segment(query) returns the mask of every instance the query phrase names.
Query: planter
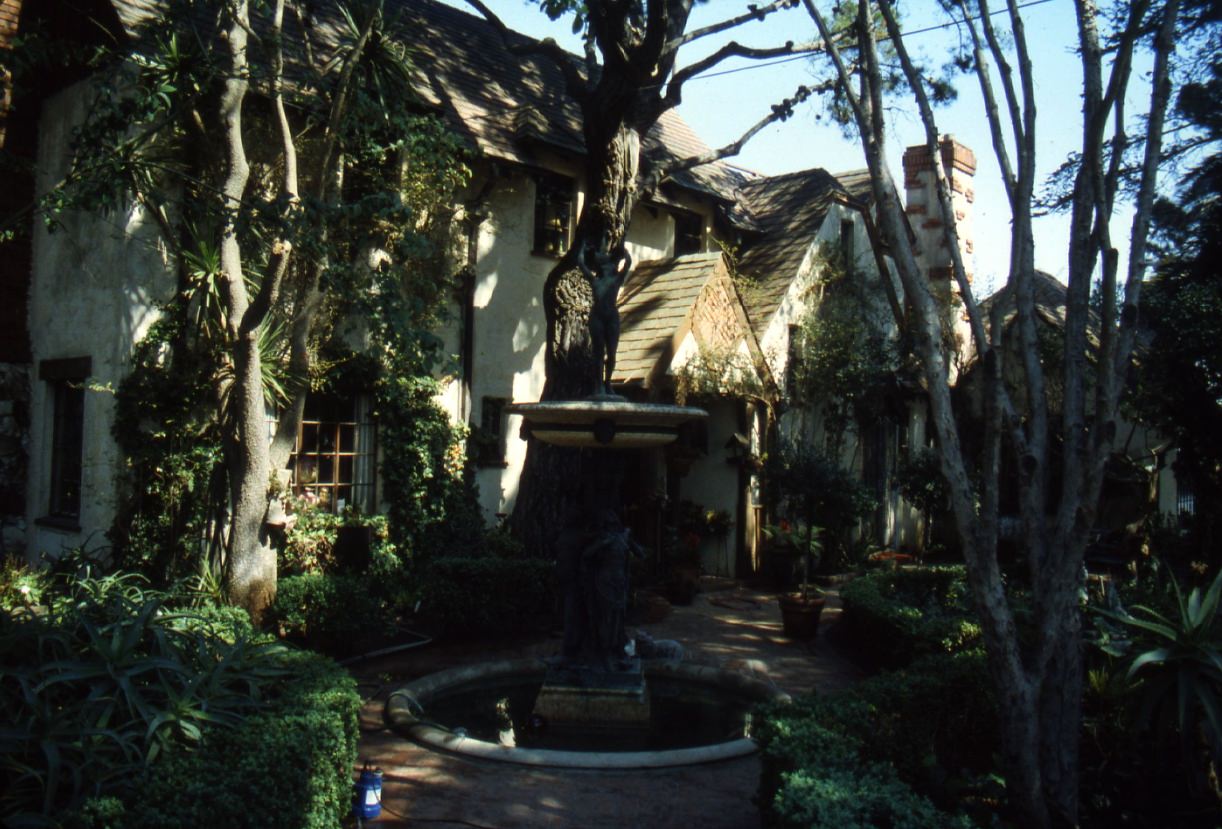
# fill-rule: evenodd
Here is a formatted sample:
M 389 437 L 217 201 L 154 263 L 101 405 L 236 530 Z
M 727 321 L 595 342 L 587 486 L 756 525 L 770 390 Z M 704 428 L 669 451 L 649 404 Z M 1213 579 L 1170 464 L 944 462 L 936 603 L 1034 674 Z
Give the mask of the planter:
M 784 633 L 787 637 L 801 641 L 812 641 L 817 634 L 820 618 L 826 603 L 823 597 L 811 596 L 804 600 L 799 593 L 779 596 Z

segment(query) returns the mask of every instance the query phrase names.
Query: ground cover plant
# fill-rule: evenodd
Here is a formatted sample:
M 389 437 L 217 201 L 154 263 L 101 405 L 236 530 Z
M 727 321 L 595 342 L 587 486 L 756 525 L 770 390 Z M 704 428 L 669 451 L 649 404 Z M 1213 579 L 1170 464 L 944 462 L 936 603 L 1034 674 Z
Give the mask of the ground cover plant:
M 777 827 L 968 827 L 973 823 L 957 811 L 995 789 L 989 735 L 996 732 L 996 707 L 984 676 L 982 653 L 975 651 L 928 657 L 903 670 L 881 674 L 837 695 L 803 697 L 793 704 L 770 705 L 759 711 L 753 736 L 761 743 L 762 773 L 758 801 L 766 825 Z

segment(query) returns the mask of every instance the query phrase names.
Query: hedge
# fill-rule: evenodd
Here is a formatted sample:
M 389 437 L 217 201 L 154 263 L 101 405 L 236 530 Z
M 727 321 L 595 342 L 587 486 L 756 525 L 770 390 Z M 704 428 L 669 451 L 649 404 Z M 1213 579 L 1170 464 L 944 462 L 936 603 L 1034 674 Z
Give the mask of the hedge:
M 344 654 L 360 650 L 364 640 L 377 639 L 371 635 L 394 623 L 388 602 L 375 593 L 376 584 L 365 575 L 312 573 L 285 577 L 278 581 L 276 596 L 269 611 L 268 620 L 281 634 L 291 639 L 304 641 L 312 647 L 329 653 Z
M 283 664 L 292 669 L 295 678 L 269 706 L 246 720 L 240 728 L 212 731 L 197 751 L 174 754 L 155 768 L 119 824 L 124 829 L 139 829 L 172 826 L 182 829 L 209 829 L 216 826 L 268 829 L 334 829 L 351 807 L 353 769 L 357 754 L 359 698 L 352 678 L 329 659 L 306 651 L 288 651 Z
M 988 783 L 997 710 L 987 681 L 983 653 L 972 652 L 923 658 L 908 669 L 874 677 L 845 692 L 829 697 L 803 697 L 793 703 L 767 706 L 757 712 L 755 736 L 761 745 L 762 772 L 758 800 L 766 825 L 786 829 L 801 827 L 960 827 L 972 825 L 966 818 L 940 811 L 938 807 L 956 808 L 962 796 Z
M 421 613 L 440 635 L 492 635 L 518 632 L 536 625 L 551 614 L 554 602 L 554 565 L 549 561 L 538 559 L 515 559 L 487 556 L 474 557 L 446 556 L 431 561 L 422 576 Z
M 842 587 L 840 593 L 843 606 L 842 627 L 860 654 L 879 666 L 892 669 L 907 666 L 917 659 L 931 654 L 960 652 L 978 646 L 981 640 L 981 631 L 971 608 L 963 567 L 926 567 L 875 572 L 855 579 Z
M 350 805 L 351 777 L 356 755 L 359 701 L 353 680 L 330 659 L 287 647 L 253 630 L 245 613 L 235 608 L 189 607 L 149 589 L 133 576 L 77 579 L 41 613 L 0 614 L 0 713 L 0 819 L 7 825 L 132 828 L 234 826 L 299 828 L 336 826 Z

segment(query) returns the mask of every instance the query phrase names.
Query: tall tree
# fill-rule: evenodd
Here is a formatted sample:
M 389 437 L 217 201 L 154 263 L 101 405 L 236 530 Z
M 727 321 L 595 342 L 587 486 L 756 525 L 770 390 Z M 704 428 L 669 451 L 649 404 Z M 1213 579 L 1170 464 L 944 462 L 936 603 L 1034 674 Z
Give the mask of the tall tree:
M 409 77 L 405 50 L 378 0 L 301 5 L 288 0 L 275 0 L 252 13 L 250 0 L 177 0 L 141 26 L 133 42 L 107 55 L 98 77 L 98 95 L 75 144 L 72 170 L 67 180 L 44 200 L 47 208 L 97 208 L 100 202 L 125 209 L 133 198 L 153 221 L 178 273 L 178 290 L 164 309 L 168 316 L 205 317 L 198 333 L 174 337 L 172 351 L 202 355 L 209 363 L 228 497 L 223 523 L 224 585 L 228 598 L 258 619 L 275 595 L 276 558 L 266 523 L 272 470 L 283 468 L 294 445 L 316 347 L 327 338 L 319 320 L 331 321 L 325 305 L 326 283 L 338 284 L 372 257 L 392 270 L 399 262 L 397 242 L 422 226 L 424 218 L 401 192 L 412 152 Z M 267 405 L 273 387 L 282 413 L 269 444 Z M 352 175 L 355 154 L 379 168 L 377 175 Z M 293 63 L 286 62 L 284 40 L 298 40 Z M 345 173 L 357 181 L 352 193 L 344 193 Z M 297 380 L 288 384 L 274 382 L 277 374 Z M 339 226 L 359 242 L 340 239 Z
M 1104 469 L 1116 430 L 1116 409 L 1135 334 L 1166 111 L 1171 94 L 1171 65 L 1180 2 L 1135 0 L 1103 10 L 1095 0 L 1076 0 L 1073 9 L 1082 68 L 1083 115 L 1080 154 L 1072 186 L 1061 423 L 1051 423 L 1044 368 L 1039 359 L 1034 298 L 1033 194 L 1037 184 L 1035 79 L 1019 2 L 1007 0 L 1000 26 L 986 0 L 948 0 L 942 4 L 970 39 L 987 122 L 1012 215 L 1008 284 L 1016 297 L 1018 338 L 1025 397 L 1013 400 L 1002 379 L 1001 324 L 987 325 L 969 285 L 931 102 L 932 91 L 900 28 L 894 3 L 857 0 L 855 24 L 858 70 L 850 70 L 824 13 L 812 0 L 802 0 L 827 47 L 861 141 L 872 182 L 879 224 L 904 290 L 946 481 L 1001 709 L 1003 754 L 1008 789 L 1023 826 L 1077 825 L 1082 676 L 1080 588 L 1084 548 L 1095 521 Z M 943 352 L 938 302 L 921 270 L 886 157 L 885 70 L 879 56 L 876 22 L 880 20 L 920 119 L 934 168 L 947 248 L 985 374 L 985 431 L 982 458 L 967 458 L 952 410 L 947 355 Z M 1013 452 L 1020 473 L 1021 543 L 1037 627 L 1030 638 L 1021 636 L 997 554 L 1002 451 Z M 1110 221 L 1116 209 L 1124 149 L 1132 144 L 1127 104 L 1137 92 L 1132 60 L 1139 47 L 1153 51 L 1142 161 L 1138 175 L 1126 273 L 1119 274 L 1118 243 L 1111 238 Z M 1098 275 L 1104 294 L 1095 371 L 1088 367 L 1088 303 L 1092 278 Z M 1058 502 L 1050 500 L 1051 434 L 1058 428 L 1065 444 Z M 1115 300 L 1120 281 L 1124 286 L 1122 303 Z
M 680 103 L 686 83 L 733 57 L 763 58 L 802 53 L 813 47 L 790 42 L 770 48 L 751 48 L 732 40 L 705 57 L 684 66 L 677 65 L 681 47 L 797 5 L 797 0 L 781 0 L 748 7 L 743 13 L 688 32 L 689 17 L 697 0 L 535 0 L 553 18 L 572 13 L 575 30 L 584 32 L 585 59 L 564 52 L 553 40 L 525 43 L 510 39 L 508 29 L 481 0 L 466 0 L 503 34 L 506 47 L 515 53 L 541 56 L 554 62 L 564 77 L 566 93 L 580 107 L 585 144 L 584 175 L 586 195 L 571 246 L 547 276 L 543 302 L 546 320 L 546 379 L 542 399 L 573 399 L 594 393 L 597 373 L 589 333 L 592 292 L 576 263 L 578 249 L 610 256 L 625 241 L 634 207 L 673 174 L 737 154 L 749 139 L 770 124 L 788 117 L 815 90 L 799 85 L 793 96 L 764 110 L 761 118 L 734 142 L 695 157 L 678 158 L 642 153 L 643 140 L 662 115 Z M 532 549 L 549 550 L 580 461 L 575 451 L 531 444 L 512 520 L 516 532 Z
M 1217 265 L 1222 256 L 1222 207 L 1217 194 L 1222 191 L 1222 157 L 1216 153 L 1222 130 L 1222 36 L 1215 29 L 1199 54 L 1207 65 L 1180 88 L 1176 109 L 1188 151 L 1197 154 L 1174 200 L 1160 200 L 1155 206 L 1155 240 L 1160 256 L 1156 276 L 1149 282 L 1141 313 L 1149 341 L 1138 362 L 1137 409 L 1143 417 L 1172 439 L 1177 451 L 1176 477 L 1190 485 L 1195 498 L 1194 555 L 1220 564 L 1217 542 L 1222 514 L 1222 286 Z M 1185 17 L 1216 28 L 1222 12 L 1203 3 L 1189 3 Z

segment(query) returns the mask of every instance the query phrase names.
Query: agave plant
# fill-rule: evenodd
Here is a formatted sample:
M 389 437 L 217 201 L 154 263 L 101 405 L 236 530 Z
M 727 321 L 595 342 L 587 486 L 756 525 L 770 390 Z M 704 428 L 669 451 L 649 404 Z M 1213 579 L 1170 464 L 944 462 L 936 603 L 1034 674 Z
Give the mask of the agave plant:
M 1109 654 L 1123 658 L 1127 677 L 1140 697 L 1138 720 L 1143 727 L 1156 720 L 1165 727 L 1174 725 L 1187 747 L 1195 735 L 1202 734 L 1209 742 L 1216 763 L 1222 760 L 1222 638 L 1218 623 L 1219 602 L 1222 598 L 1222 574 L 1221 570 L 1206 591 L 1194 587 L 1185 600 L 1179 585 L 1171 579 L 1177 606 L 1173 619 L 1148 606 L 1136 605 L 1130 611 L 1096 609 L 1097 613 L 1118 624 L 1129 636 L 1128 640 L 1114 638 L 1103 647 Z

